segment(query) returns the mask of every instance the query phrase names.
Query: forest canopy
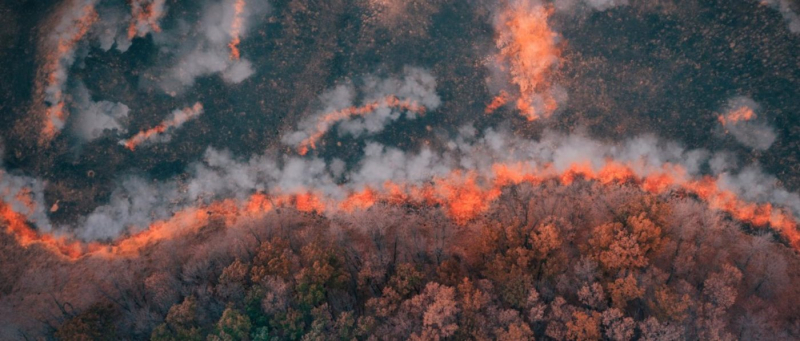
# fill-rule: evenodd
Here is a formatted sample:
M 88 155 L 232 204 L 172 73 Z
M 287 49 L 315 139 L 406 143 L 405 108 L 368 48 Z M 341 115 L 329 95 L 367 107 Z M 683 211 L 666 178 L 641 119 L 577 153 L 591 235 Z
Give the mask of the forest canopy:
M 800 132 L 800 0 L 19 0 L 0 2 L 0 182 L 0 340 L 195 340 L 199 341 L 338 340 L 800 340 Z
M 198 340 L 498 339 L 505 340 L 544 339 L 567 340 L 795 339 L 799 335 L 797 278 L 800 259 L 774 233 L 738 223 L 694 198 L 678 193 L 655 196 L 631 186 L 605 185 L 590 181 L 578 181 L 567 186 L 553 182 L 504 188 L 501 198 L 483 215 L 464 225 L 456 224 L 439 208 L 407 205 L 380 204 L 365 210 L 328 217 L 281 207 L 260 220 L 244 221 L 228 227 L 219 219 L 203 227 L 198 233 L 153 244 L 134 257 L 123 259 L 84 258 L 70 264 L 35 246 L 25 249 L 4 242 L 3 257 L 37 264 L 36 272 L 26 269 L 26 262 L 4 262 L 2 292 L 13 295 L 23 318 L 50 326 L 52 335 L 63 340 L 103 339 Z

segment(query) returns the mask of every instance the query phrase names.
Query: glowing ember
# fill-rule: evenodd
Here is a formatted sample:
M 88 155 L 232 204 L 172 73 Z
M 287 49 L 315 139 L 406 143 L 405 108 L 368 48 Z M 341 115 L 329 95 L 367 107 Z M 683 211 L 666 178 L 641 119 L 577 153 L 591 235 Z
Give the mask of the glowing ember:
M 128 28 L 128 39 L 132 39 L 135 37 L 143 37 L 149 32 L 160 32 L 159 20 L 164 16 L 164 4 L 165 0 L 135 0 L 131 2 L 131 13 L 132 19 Z
M 425 107 L 420 105 L 413 101 L 407 99 L 401 100 L 394 96 L 387 96 L 385 98 L 371 102 L 359 107 L 351 107 L 336 111 L 323 114 L 317 120 L 316 127 L 316 131 L 298 145 L 298 154 L 305 155 L 311 149 L 316 149 L 316 144 L 333 125 L 338 122 L 356 116 L 363 116 L 373 112 L 382 106 L 419 113 L 421 114 L 425 112 Z
M 44 87 L 45 91 L 45 101 L 48 106 L 45 111 L 45 117 L 40 137 L 42 143 L 50 142 L 63 128 L 69 113 L 65 109 L 63 87 L 67 79 L 67 70 L 71 64 L 76 44 L 82 40 L 94 23 L 98 20 L 98 16 L 93 6 L 87 4 L 81 11 L 79 16 L 66 24 L 66 32 L 59 32 L 53 50 L 48 52 L 45 60 L 44 71 L 47 75 Z
M 749 121 L 757 117 L 754 112 L 754 110 L 746 106 L 743 106 L 739 108 L 728 113 L 724 115 L 718 115 L 718 121 L 724 126 L 734 124 L 745 121 Z
M 240 36 L 243 24 L 243 19 L 242 15 L 246 4 L 244 0 L 236 0 L 234 4 L 234 17 L 231 25 L 230 32 L 231 40 L 228 45 L 231 51 L 230 54 L 230 60 L 238 60 L 240 57 L 240 52 L 238 46 L 240 43 Z
M 715 178 L 707 177 L 697 180 L 689 179 L 684 169 L 678 165 L 666 164 L 659 169 L 640 174 L 635 171 L 636 165 L 608 160 L 597 169 L 586 163 L 575 163 L 560 171 L 550 164 L 535 168 L 522 163 L 494 164 L 490 175 L 483 176 L 473 172 L 453 171 L 447 176 L 436 178 L 425 184 L 408 184 L 387 182 L 382 188 L 367 188 L 350 194 L 341 201 L 312 192 L 281 194 L 256 193 L 242 203 L 227 199 L 205 206 L 188 208 L 178 212 L 172 218 L 154 223 L 141 232 L 120 239 L 109 245 L 95 243 L 87 244 L 36 232 L 27 224 L 25 215 L 13 211 L 9 205 L 0 203 L 0 213 L 8 226 L 8 231 L 17 237 L 21 245 L 42 244 L 72 259 L 88 254 L 107 255 L 135 255 L 139 249 L 151 243 L 195 232 L 207 224 L 212 217 L 220 217 L 230 226 L 242 218 L 262 216 L 278 206 L 287 206 L 303 212 L 350 212 L 369 208 L 377 203 L 441 206 L 454 223 L 464 224 L 490 209 L 492 203 L 498 199 L 503 187 L 525 183 L 539 184 L 545 181 L 556 181 L 567 186 L 579 178 L 607 185 L 629 184 L 655 194 L 664 194 L 676 189 L 692 193 L 705 202 L 713 209 L 727 212 L 735 219 L 759 227 L 770 227 L 786 239 L 793 248 L 800 249 L 800 233 L 793 215 L 766 203 L 750 203 L 738 198 L 734 193 L 719 188 Z
M 136 147 L 146 142 L 155 140 L 167 133 L 171 129 L 177 129 L 186 122 L 197 117 L 202 114 L 203 108 L 202 104 L 198 102 L 191 107 L 188 107 L 178 111 L 173 112 L 167 119 L 155 127 L 142 131 L 138 133 L 129 139 L 120 141 L 120 143 L 133 152 L 136 148 Z
M 485 113 L 490 114 L 498 109 L 508 103 L 509 99 L 509 94 L 505 91 L 501 91 L 498 95 L 493 98 L 489 105 L 486 106 Z

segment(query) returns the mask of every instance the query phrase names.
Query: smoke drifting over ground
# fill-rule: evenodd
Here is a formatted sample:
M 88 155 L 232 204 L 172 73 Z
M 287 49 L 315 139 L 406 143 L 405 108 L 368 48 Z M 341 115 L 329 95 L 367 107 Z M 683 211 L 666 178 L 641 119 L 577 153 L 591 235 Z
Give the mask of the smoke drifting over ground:
M 798 4 L 788 0 L 766 0 L 761 2 L 761 3 L 777 10 L 778 10 L 788 25 L 789 30 L 794 33 L 800 33 L 800 17 L 797 13 L 798 9 Z
M 262 340 L 283 339 L 554 339 L 558 340 L 797 339 L 800 294 L 792 285 L 800 274 L 800 139 L 800 64 L 797 4 L 787 0 L 726 2 L 609 0 L 347 1 L 262 0 L 146 1 L 66 0 L 30 5 L 0 5 L 11 34 L 0 31 L 0 56 L 14 70 L 3 73 L 11 80 L 1 86 L 0 261 L 0 339 L 154 339 Z
M 193 106 L 171 112 L 164 120 L 156 126 L 142 131 L 128 139 L 120 141 L 120 144 L 133 151 L 139 146 L 148 144 L 169 142 L 172 137 L 172 133 L 181 127 L 188 121 L 195 119 L 204 112 L 202 104 L 197 102 Z
M 91 95 L 84 85 L 79 83 L 73 98 L 75 109 L 77 116 L 74 121 L 72 129 L 77 136 L 86 141 L 90 141 L 98 138 L 107 133 L 112 132 L 120 134 L 126 133 L 126 125 L 130 109 L 127 105 L 120 103 L 115 103 L 107 101 L 102 101 L 96 102 L 92 100 Z
M 774 142 L 776 138 L 775 130 L 762 121 L 764 119 L 759 119 L 757 112 L 761 107 L 751 99 L 743 97 L 738 97 L 730 100 L 726 106 L 726 112 L 718 117 L 720 123 L 726 134 L 731 134 L 737 141 L 746 146 L 759 150 L 767 150 Z
M 380 79 L 374 76 L 367 76 L 359 81 L 360 91 L 349 81 L 323 93 L 320 98 L 321 113 L 302 120 L 299 124 L 300 131 L 290 133 L 281 139 L 284 143 L 297 146 L 299 153 L 305 155 L 309 148 L 316 149 L 316 145 L 326 132 L 336 125 L 341 135 L 351 135 L 356 137 L 382 132 L 390 122 L 398 120 L 403 114 L 410 120 L 427 111 L 437 109 L 441 102 L 440 98 L 435 92 L 436 83 L 434 77 L 427 71 L 412 67 L 405 67 L 403 78 Z M 361 99 L 362 105 L 353 105 L 356 97 Z
M 161 88 L 168 93 L 182 92 L 185 87 L 192 86 L 197 78 L 213 74 L 219 74 L 225 82 L 234 84 L 239 83 L 251 76 L 255 71 L 250 61 L 241 57 L 238 51 L 238 43 L 232 45 L 232 41 L 240 40 L 246 32 L 249 24 L 254 24 L 247 19 L 261 17 L 270 10 L 266 1 L 252 1 L 249 7 L 241 0 L 222 1 L 212 1 L 204 2 L 200 18 L 196 23 L 182 22 L 173 31 L 154 37 L 154 43 L 163 46 L 162 50 L 167 51 L 174 63 L 169 69 L 152 72 L 166 72 L 166 74 L 158 76 Z M 236 46 L 235 54 L 231 49 Z

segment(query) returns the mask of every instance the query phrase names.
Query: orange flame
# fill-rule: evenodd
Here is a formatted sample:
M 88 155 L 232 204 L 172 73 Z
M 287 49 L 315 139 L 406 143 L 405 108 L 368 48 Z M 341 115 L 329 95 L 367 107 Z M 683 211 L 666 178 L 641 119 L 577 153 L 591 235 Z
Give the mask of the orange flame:
M 132 39 L 135 37 L 144 37 L 149 31 L 160 32 L 161 29 L 158 22 L 164 14 L 163 8 L 164 4 L 164 0 L 133 0 L 131 3 L 132 18 L 128 30 L 128 39 Z
M 341 110 L 326 113 L 317 118 L 316 131 L 300 143 L 297 148 L 300 155 L 304 155 L 308 153 L 309 149 L 316 149 L 316 144 L 335 123 L 342 121 L 354 116 L 363 116 L 371 113 L 382 106 L 424 114 L 426 107 L 419 105 L 414 101 L 406 99 L 402 101 L 395 96 L 391 95 L 382 99 L 371 102 L 359 107 L 352 106 Z
M 372 206 L 376 203 L 378 199 L 377 194 L 370 188 L 368 187 L 363 190 L 359 192 L 355 192 L 348 196 L 339 206 L 340 209 L 345 212 L 352 212 L 359 209 L 362 210 L 366 209 Z
M 754 113 L 753 109 L 747 106 L 743 106 L 724 115 L 718 115 L 718 121 L 724 126 L 731 124 L 736 124 L 743 121 L 749 121 L 757 117 L 755 113 Z
M 499 94 L 493 98 L 491 102 L 487 106 L 485 109 L 485 114 L 490 114 L 506 104 L 509 99 L 509 95 L 505 90 L 501 90 Z
M 491 174 L 482 177 L 473 171 L 456 171 L 423 184 L 412 184 L 388 182 L 381 188 L 367 188 L 352 192 L 340 201 L 312 192 L 303 192 L 291 194 L 275 194 L 255 193 L 242 203 L 229 198 L 205 206 L 188 208 L 174 214 L 171 218 L 151 224 L 147 229 L 120 239 L 110 244 L 86 243 L 36 232 L 28 225 L 25 215 L 13 211 L 10 206 L 0 202 L 0 217 L 8 225 L 7 230 L 15 236 L 22 246 L 40 244 L 73 260 L 84 255 L 115 256 L 134 256 L 147 245 L 197 232 L 215 217 L 223 219 L 227 227 L 233 225 L 240 219 L 262 217 L 277 206 L 288 206 L 302 212 L 321 213 L 338 211 L 349 212 L 366 209 L 378 203 L 441 206 L 446 214 L 457 224 L 464 224 L 490 209 L 492 204 L 498 199 L 504 187 L 525 183 L 537 184 L 554 180 L 566 186 L 579 178 L 605 185 L 631 184 L 654 194 L 664 194 L 676 189 L 692 193 L 708 204 L 711 209 L 727 212 L 734 219 L 759 227 L 770 227 L 780 234 L 794 248 L 800 250 L 800 233 L 793 215 L 768 203 L 753 203 L 744 201 L 731 192 L 719 188 L 717 179 L 708 176 L 697 180 L 688 178 L 683 167 L 667 163 L 658 169 L 650 169 L 644 176 L 636 172 L 637 164 L 606 160 L 602 166 L 596 168 L 587 163 L 577 162 L 562 170 L 557 170 L 551 163 L 537 168 L 524 163 L 500 163 L 493 165 Z
M 234 17 L 231 26 L 230 30 L 230 34 L 232 39 L 228 45 L 231 51 L 230 56 L 230 60 L 238 60 L 240 57 L 240 52 L 238 46 L 240 43 L 240 36 L 243 24 L 243 19 L 242 15 L 246 4 L 244 0 L 236 0 L 234 4 Z
M 69 114 L 65 109 L 64 97 L 62 87 L 66 80 L 69 65 L 65 65 L 65 58 L 73 53 L 76 45 L 82 40 L 92 26 L 98 19 L 98 15 L 92 5 L 87 5 L 83 8 L 81 16 L 73 21 L 68 29 L 70 34 L 65 35 L 61 32 L 57 32 L 59 36 L 54 49 L 46 55 L 45 63 L 43 69 L 47 75 L 45 87 L 46 91 L 51 93 L 52 98 L 47 99 L 48 105 L 45 114 L 40 140 L 45 143 L 50 141 L 60 132 Z
M 76 259 L 86 253 L 95 250 L 89 245 L 84 245 L 81 243 L 65 237 L 56 237 L 50 234 L 41 234 L 36 231 L 28 224 L 26 216 L 13 210 L 11 206 L 0 200 L 0 223 L 6 224 L 6 231 L 15 237 L 17 241 L 21 246 L 26 247 L 33 245 L 40 245 L 53 251 L 57 254 L 62 255 L 69 259 Z
M 549 26 L 547 21 L 553 10 L 540 5 L 527 4 L 522 0 L 506 7 L 499 15 L 501 25 L 498 29 L 499 33 L 496 42 L 499 52 L 496 58 L 502 65 L 507 66 L 511 76 L 511 82 L 518 87 L 519 95 L 516 101 L 516 107 L 527 120 L 533 121 L 543 117 L 549 117 L 557 108 L 557 102 L 550 92 L 551 84 L 551 75 L 560 58 L 561 51 L 556 45 L 557 34 Z M 487 114 L 492 112 L 509 101 L 502 92 L 486 109 Z M 541 103 L 535 100 L 539 98 Z
M 201 103 L 197 102 L 192 107 L 188 107 L 176 112 L 164 121 L 152 128 L 140 132 L 128 139 L 120 141 L 120 144 L 124 145 L 128 150 L 134 151 L 136 147 L 147 141 L 151 140 L 165 133 L 170 129 L 178 128 L 187 121 L 195 118 L 202 113 L 203 107 Z

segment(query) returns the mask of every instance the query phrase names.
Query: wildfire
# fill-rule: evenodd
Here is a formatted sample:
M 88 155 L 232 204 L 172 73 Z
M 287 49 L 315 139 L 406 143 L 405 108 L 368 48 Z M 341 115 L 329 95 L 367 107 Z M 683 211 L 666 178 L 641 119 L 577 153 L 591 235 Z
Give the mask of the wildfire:
M 135 37 L 143 37 L 149 32 L 160 32 L 159 20 L 165 15 L 164 6 L 165 0 L 133 0 L 131 3 L 131 14 L 132 18 L 128 30 L 128 39 L 132 39 Z
M 507 104 L 510 98 L 509 94 L 505 91 L 501 90 L 499 94 L 493 98 L 491 102 L 487 106 L 485 110 L 485 114 L 490 114 L 492 113 L 501 107 Z
M 83 6 L 78 17 L 74 18 L 67 25 L 64 32 L 57 32 L 58 37 L 54 49 L 47 54 L 43 70 L 46 74 L 45 86 L 45 101 L 48 106 L 45 111 L 45 117 L 40 138 L 41 142 L 46 143 L 53 139 L 62 129 L 68 116 L 65 106 L 63 90 L 63 86 L 66 82 L 68 69 L 71 63 L 70 61 L 73 57 L 75 47 L 83 38 L 98 19 L 98 15 L 92 4 Z
M 502 68 L 511 74 L 511 83 L 516 86 L 519 93 L 515 104 L 520 113 L 530 121 L 548 117 L 557 109 L 557 102 L 551 93 L 550 89 L 552 85 L 550 78 L 554 68 L 558 65 L 561 52 L 556 43 L 557 34 L 549 26 L 547 21 L 553 10 L 539 4 L 531 4 L 526 1 L 515 1 L 508 5 L 498 16 L 498 33 L 496 44 L 499 50 L 496 60 Z M 508 94 L 501 92 L 487 107 L 485 111 L 489 113 L 506 104 L 511 99 Z
M 192 107 L 188 107 L 181 110 L 174 111 L 166 120 L 154 127 L 140 132 L 129 139 L 120 141 L 120 143 L 133 152 L 136 148 L 136 147 L 148 141 L 151 141 L 165 134 L 171 129 L 176 129 L 183 125 L 186 122 L 199 116 L 203 111 L 203 107 L 201 103 L 197 102 Z
M 736 124 L 743 121 L 749 121 L 756 118 L 756 114 L 754 113 L 753 109 L 747 106 L 743 106 L 724 115 L 718 115 L 718 121 L 724 126 L 731 124 Z
M 323 114 L 317 120 L 316 127 L 316 131 L 300 143 L 297 148 L 300 155 L 304 155 L 308 153 L 309 149 L 316 149 L 316 144 L 335 123 L 342 121 L 355 116 L 363 116 L 373 112 L 382 106 L 419 113 L 421 114 L 425 112 L 426 108 L 411 100 L 400 100 L 395 96 L 391 95 L 382 99 L 374 101 L 358 107 L 353 106 L 344 109 Z
M 79 242 L 63 236 L 57 237 L 50 234 L 45 234 L 35 231 L 28 222 L 26 215 L 17 212 L 12 209 L 10 205 L 0 200 L 0 221 L 6 226 L 6 230 L 9 234 L 13 235 L 21 246 L 26 247 L 36 244 L 52 250 L 59 254 L 71 259 L 76 259 L 85 254 L 94 250 L 91 245 L 85 245 Z
M 228 45 L 231 51 L 230 56 L 230 60 L 238 60 L 240 57 L 240 52 L 238 46 L 240 43 L 240 36 L 243 24 L 243 19 L 242 15 L 246 4 L 244 0 L 236 0 L 234 4 L 234 15 L 230 30 L 231 40 Z
M 37 232 L 30 227 L 24 214 L 13 211 L 9 205 L 0 202 L 0 215 L 7 225 L 7 229 L 23 246 L 41 244 L 71 259 L 90 254 L 102 256 L 132 256 L 149 244 L 178 237 L 195 232 L 208 224 L 211 218 L 220 218 L 230 227 L 240 219 L 262 217 L 276 207 L 290 207 L 303 212 L 350 212 L 371 207 L 377 203 L 440 206 L 455 223 L 464 224 L 490 209 L 492 203 L 499 198 L 503 187 L 523 183 L 540 184 L 546 181 L 554 181 L 567 186 L 579 178 L 605 185 L 629 184 L 655 194 L 664 194 L 676 189 L 692 193 L 708 204 L 710 208 L 729 213 L 734 219 L 760 227 L 770 227 L 784 237 L 793 248 L 800 249 L 800 236 L 795 219 L 791 214 L 768 203 L 752 203 L 744 201 L 731 192 L 720 188 L 716 178 L 691 179 L 680 165 L 666 164 L 656 169 L 645 169 L 639 164 L 607 160 L 602 166 L 592 167 L 589 163 L 577 162 L 560 171 L 552 164 L 536 167 L 523 163 L 500 163 L 493 165 L 490 174 L 481 175 L 474 171 L 456 171 L 423 184 L 385 182 L 382 188 L 367 188 L 352 192 L 343 199 L 334 199 L 312 191 L 303 191 L 295 193 L 256 193 L 240 203 L 232 199 L 221 200 L 208 205 L 184 209 L 166 220 L 155 222 L 143 231 L 124 237 L 110 244 L 84 243 L 62 237 L 58 238 Z

